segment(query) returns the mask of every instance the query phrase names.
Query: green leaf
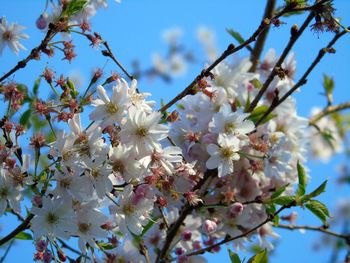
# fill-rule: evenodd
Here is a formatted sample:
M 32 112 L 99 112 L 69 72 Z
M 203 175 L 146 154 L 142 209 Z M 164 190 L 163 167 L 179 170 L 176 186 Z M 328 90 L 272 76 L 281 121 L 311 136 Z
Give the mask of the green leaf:
M 298 185 L 297 196 L 302 196 L 304 195 L 306 191 L 306 187 L 307 185 L 306 180 L 307 176 L 306 175 L 305 170 L 302 165 L 301 165 L 298 160 L 297 166 L 298 178 Z
M 327 224 L 327 217 L 329 217 L 329 212 L 326 206 L 322 203 L 316 200 L 309 200 L 305 206 L 305 207 L 321 220 L 323 224 Z
M 155 220 L 151 219 L 149 221 L 144 227 L 142 231 L 141 236 L 142 236 L 155 224 Z
M 271 195 L 271 199 L 277 198 L 279 196 L 283 193 L 290 184 L 287 184 L 279 188 Z
M 185 110 L 184 106 L 181 104 L 176 104 L 176 107 L 181 110 Z
M 226 30 L 238 43 L 242 44 L 244 41 L 244 40 L 240 33 L 236 31 L 235 31 L 232 29 L 227 28 Z
M 248 260 L 248 263 L 268 263 L 268 257 L 267 250 L 265 249 L 261 251 L 257 254 Z
M 105 250 L 111 250 L 115 248 L 115 247 L 108 243 L 100 242 L 98 244 L 99 248 L 104 251 Z
M 292 203 L 296 200 L 295 196 L 280 196 L 278 197 L 270 200 L 267 202 L 279 205 L 288 205 Z
M 327 184 L 327 180 L 325 180 L 322 184 L 313 191 L 310 193 L 302 197 L 301 200 L 302 203 L 311 199 L 318 196 L 322 193 L 326 191 L 325 190 Z
M 266 105 L 262 105 L 262 106 L 257 107 L 254 109 L 249 117 L 249 119 L 255 123 L 262 118 L 262 117 L 269 108 L 270 107 Z M 269 114 L 263 121 L 261 124 L 263 124 L 267 122 L 277 116 L 276 114 Z
M 333 91 L 335 86 L 334 80 L 335 79 L 331 78 L 325 74 L 323 76 L 323 86 L 325 90 L 326 94 L 332 94 Z
M 274 224 L 274 226 L 278 226 L 280 218 L 280 216 L 279 215 L 275 215 L 273 218 L 273 221 L 272 221 Z
M 241 263 L 241 261 L 237 253 L 235 253 L 229 248 L 228 247 L 229 258 L 230 256 L 231 263 Z
M 34 95 L 37 96 L 38 94 L 38 92 L 41 80 L 41 77 L 40 77 L 36 79 L 34 83 L 33 90 Z
M 87 4 L 88 0 L 71 0 L 67 5 L 65 9 L 62 13 L 62 15 L 69 17 L 73 16 L 73 15 L 77 14 L 82 11 L 86 4 Z
M 33 110 L 29 109 L 25 111 L 20 118 L 19 123 L 23 126 L 27 128 L 31 127 L 30 126 L 30 120 L 32 111 Z
M 33 238 L 31 234 L 25 232 L 22 232 L 18 233 L 15 237 L 15 239 L 24 240 L 33 240 Z

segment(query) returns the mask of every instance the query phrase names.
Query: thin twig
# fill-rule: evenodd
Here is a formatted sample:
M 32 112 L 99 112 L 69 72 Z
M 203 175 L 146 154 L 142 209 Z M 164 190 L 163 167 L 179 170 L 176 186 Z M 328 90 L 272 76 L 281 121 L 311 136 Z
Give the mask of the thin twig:
M 37 58 L 41 51 L 42 51 L 46 48 L 48 44 L 57 33 L 60 32 L 66 28 L 66 22 L 60 20 L 54 24 L 49 24 L 49 28 L 44 38 L 41 42 L 40 45 L 32 49 L 29 55 L 24 59 L 18 62 L 16 66 L 15 66 L 9 71 L 0 78 L 0 82 L 4 81 L 7 78 L 20 69 L 26 67 L 27 63 L 31 60 Z
M 342 104 L 328 106 L 322 110 L 322 111 L 315 115 L 310 118 L 309 122 L 310 124 L 314 124 L 318 121 L 324 117 L 328 115 L 345 109 L 349 109 L 350 107 L 350 102 L 346 102 L 344 103 L 340 103 Z
M 7 235 L 1 239 L 0 240 L 0 247 L 4 244 L 9 241 L 13 238 L 18 234 L 28 228 L 29 228 L 30 221 L 31 221 L 34 216 L 33 214 L 29 214 L 26 219 L 11 232 Z
M 298 229 L 315 231 L 324 233 L 325 234 L 339 238 L 344 239 L 347 243 L 350 242 L 350 235 L 347 235 L 331 231 L 332 230 L 327 229 L 322 226 L 321 227 L 307 226 L 308 225 L 300 226 L 294 225 L 278 224 L 276 227 L 291 230 L 296 230 Z
M 237 52 L 256 40 L 259 35 L 268 27 L 272 24 L 270 23 L 265 23 L 263 20 L 257 30 L 245 41 L 236 47 L 232 44 L 229 45 L 219 58 L 216 59 L 208 68 L 204 69 L 201 73 L 197 75 L 191 83 L 182 91 L 175 97 L 161 108 L 159 111 L 163 112 L 172 106 L 178 101 L 184 97 L 192 92 L 198 81 L 204 77 L 210 76 L 210 72 L 219 64 L 225 59 L 229 56 Z M 287 13 L 297 11 L 305 11 L 314 10 L 318 8 L 325 3 L 331 0 L 322 0 L 312 6 L 309 6 L 301 8 L 292 8 L 288 5 L 275 15 L 272 19 L 277 19 Z
M 316 57 L 309 67 L 302 76 L 297 83 L 280 98 L 273 102 L 268 109 L 260 119 L 256 122 L 256 126 L 258 126 L 271 112 L 283 102 L 300 87 L 305 84 L 306 84 L 307 80 L 307 78 L 316 66 L 321 60 L 325 54 L 329 52 L 334 44 L 343 36 L 348 32 L 344 30 L 336 34 L 326 47 L 326 48 L 321 49 Z
M 282 206 L 273 214 L 272 215 L 268 215 L 266 219 L 254 227 L 246 231 L 239 235 L 233 237 L 227 236 L 222 240 L 214 244 L 209 246 L 202 249 L 197 250 L 193 252 L 186 254 L 187 257 L 193 256 L 195 255 L 202 254 L 215 248 L 222 245 L 227 243 L 247 236 L 266 224 L 270 222 L 280 213 L 287 208 L 289 208 L 295 205 L 294 201 L 290 204 Z M 170 262 L 176 260 L 176 258 L 172 258 L 167 260 L 163 260 L 162 262 Z
M 187 202 L 181 210 L 179 214 L 179 216 L 177 220 L 171 225 L 166 234 L 166 238 L 163 246 L 161 250 L 158 254 L 157 258 L 155 262 L 159 263 L 160 262 L 164 259 L 167 254 L 171 244 L 183 222 L 186 218 L 195 208 L 196 207 L 192 206 Z M 216 170 L 207 170 L 203 177 L 196 185 L 193 189 L 193 191 L 195 191 L 199 189 L 205 184 L 207 180 L 213 176 L 216 176 Z
M 252 63 L 252 65 L 249 71 L 251 72 L 255 72 L 256 71 L 260 56 L 262 51 L 270 29 L 270 26 L 259 35 L 252 51 L 250 59 Z M 267 1 L 263 17 L 263 19 L 273 17 L 275 7 L 276 3 L 276 0 L 267 0 Z
M 314 17 L 315 16 L 314 12 L 311 12 L 305 20 L 300 29 L 293 33 L 292 33 L 289 41 L 275 65 L 263 85 L 260 89 L 258 93 L 253 100 L 249 106 L 247 112 L 252 112 L 272 82 L 275 77 L 277 76 L 278 70 L 281 66 L 285 59 L 296 42 L 302 34 Z

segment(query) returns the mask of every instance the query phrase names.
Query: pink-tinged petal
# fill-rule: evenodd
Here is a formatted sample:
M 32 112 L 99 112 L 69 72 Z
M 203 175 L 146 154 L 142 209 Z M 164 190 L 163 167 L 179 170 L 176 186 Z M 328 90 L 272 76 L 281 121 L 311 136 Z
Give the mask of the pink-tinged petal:
M 219 150 L 219 147 L 215 144 L 209 144 L 207 147 L 207 152 L 211 155 L 213 155 L 218 154 Z
M 220 156 L 215 155 L 213 156 L 212 156 L 208 159 L 206 163 L 206 167 L 209 169 L 214 169 L 218 167 L 221 161 L 219 157 Z

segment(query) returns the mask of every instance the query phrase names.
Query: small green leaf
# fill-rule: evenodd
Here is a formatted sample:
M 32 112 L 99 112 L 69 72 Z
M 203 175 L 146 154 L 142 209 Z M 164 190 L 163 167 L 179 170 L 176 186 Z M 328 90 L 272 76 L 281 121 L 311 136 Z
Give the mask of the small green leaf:
M 260 89 L 262 86 L 261 82 L 257 79 L 256 78 L 250 81 L 250 83 L 255 87 L 253 88 Z
M 275 215 L 273 218 L 273 221 L 272 221 L 274 225 L 274 226 L 278 226 L 280 218 L 279 215 Z
M 278 197 L 270 200 L 267 202 L 279 205 L 288 205 L 294 202 L 297 199 L 293 196 L 280 196 Z
M 155 220 L 151 219 L 149 221 L 144 227 L 142 231 L 141 236 L 142 236 L 155 224 Z
M 269 108 L 270 107 L 266 105 L 262 105 L 262 106 L 257 107 L 254 109 L 249 117 L 249 119 L 255 123 L 262 118 L 262 117 Z M 261 124 L 263 124 L 267 122 L 277 116 L 276 114 L 269 114 L 263 121 Z
M 98 243 L 99 249 L 100 247 L 103 251 L 106 250 L 112 250 L 114 247 L 115 249 L 115 247 L 108 243 L 100 242 Z
M 231 263 L 241 263 L 241 261 L 237 253 L 235 253 L 229 248 L 228 247 L 229 258 L 230 256 Z
M 300 200 L 302 203 L 307 201 L 313 198 L 318 196 L 322 193 L 326 191 L 325 190 L 327 184 L 327 180 L 325 181 L 318 187 L 313 191 L 310 193 L 302 197 Z
M 324 223 L 322 224 L 327 224 L 327 217 L 329 217 L 329 212 L 326 206 L 322 203 L 316 200 L 309 200 L 305 206 L 305 207 L 321 220 Z
M 234 29 L 228 29 L 227 27 L 226 31 L 239 43 L 241 44 L 245 41 L 244 40 L 240 33 L 239 32 L 232 30 Z
M 33 240 L 33 238 L 31 234 L 25 232 L 22 232 L 18 233 L 15 237 L 15 239 L 24 240 Z
M 277 198 L 279 196 L 284 192 L 289 185 L 290 184 L 287 184 L 279 188 L 271 195 L 271 199 Z
M 27 128 L 29 128 L 30 124 L 30 120 L 32 111 L 33 110 L 29 109 L 25 111 L 20 118 L 19 123 L 23 126 Z
M 34 95 L 37 96 L 38 94 L 38 92 L 41 80 L 41 77 L 40 77 L 36 79 L 34 83 L 33 90 Z
M 306 191 L 306 187 L 307 185 L 306 180 L 307 176 L 306 175 L 305 170 L 302 165 L 301 165 L 298 160 L 297 166 L 298 178 L 298 185 L 297 196 L 302 196 L 304 195 Z
M 268 263 L 268 257 L 267 250 L 265 249 L 261 251 L 257 254 L 248 260 L 248 263 Z
M 335 86 L 334 80 L 335 79 L 331 78 L 325 74 L 322 76 L 324 77 L 323 82 L 323 86 L 325 90 L 326 94 L 332 94 Z
M 86 0 L 71 0 L 67 5 L 65 9 L 62 13 L 62 15 L 69 17 L 70 17 L 77 14 L 83 10 L 88 1 Z
M 185 110 L 184 106 L 181 104 L 176 104 L 176 107 L 181 110 Z

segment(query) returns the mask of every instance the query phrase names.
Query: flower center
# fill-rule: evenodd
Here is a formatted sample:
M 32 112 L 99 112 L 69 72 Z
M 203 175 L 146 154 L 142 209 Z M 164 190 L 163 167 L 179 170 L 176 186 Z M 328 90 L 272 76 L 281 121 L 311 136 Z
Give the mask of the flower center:
M 234 153 L 232 149 L 227 147 L 223 147 L 225 148 L 221 148 L 221 156 L 226 159 L 229 159 Z
M 9 192 L 8 188 L 4 187 L 0 189 L 0 198 L 2 199 L 6 199 L 9 193 Z
M 140 136 L 141 137 L 146 137 L 148 133 L 147 129 L 145 127 L 141 127 L 137 129 L 139 130 L 136 131 L 136 135 Z
M 118 107 L 117 105 L 111 102 L 107 104 L 107 109 L 106 111 L 111 114 L 115 114 L 117 113 L 119 108 Z
M 13 38 L 12 32 L 10 31 L 5 31 L 3 34 L 3 39 L 9 41 L 11 41 Z
M 131 204 L 126 204 L 125 206 L 124 204 L 123 211 L 126 215 L 130 215 L 135 211 L 135 207 Z
M 123 173 L 124 169 L 124 164 L 119 160 L 117 160 L 113 162 L 113 171 Z
M 66 189 L 68 189 L 70 187 L 71 181 L 67 178 L 62 179 L 59 183 L 60 185 L 60 186 Z
M 89 230 L 91 226 L 91 224 L 87 223 L 79 223 L 78 226 L 79 231 L 82 233 L 87 233 Z
M 50 212 L 46 215 L 46 219 L 47 223 L 52 224 L 50 225 L 55 224 L 58 222 L 59 218 L 57 215 L 51 212 Z
M 91 175 L 95 178 L 96 178 L 100 176 L 100 174 L 98 169 L 92 169 L 91 171 Z
M 234 123 L 227 123 L 224 128 L 225 132 L 228 133 L 232 134 L 234 131 L 236 127 Z

